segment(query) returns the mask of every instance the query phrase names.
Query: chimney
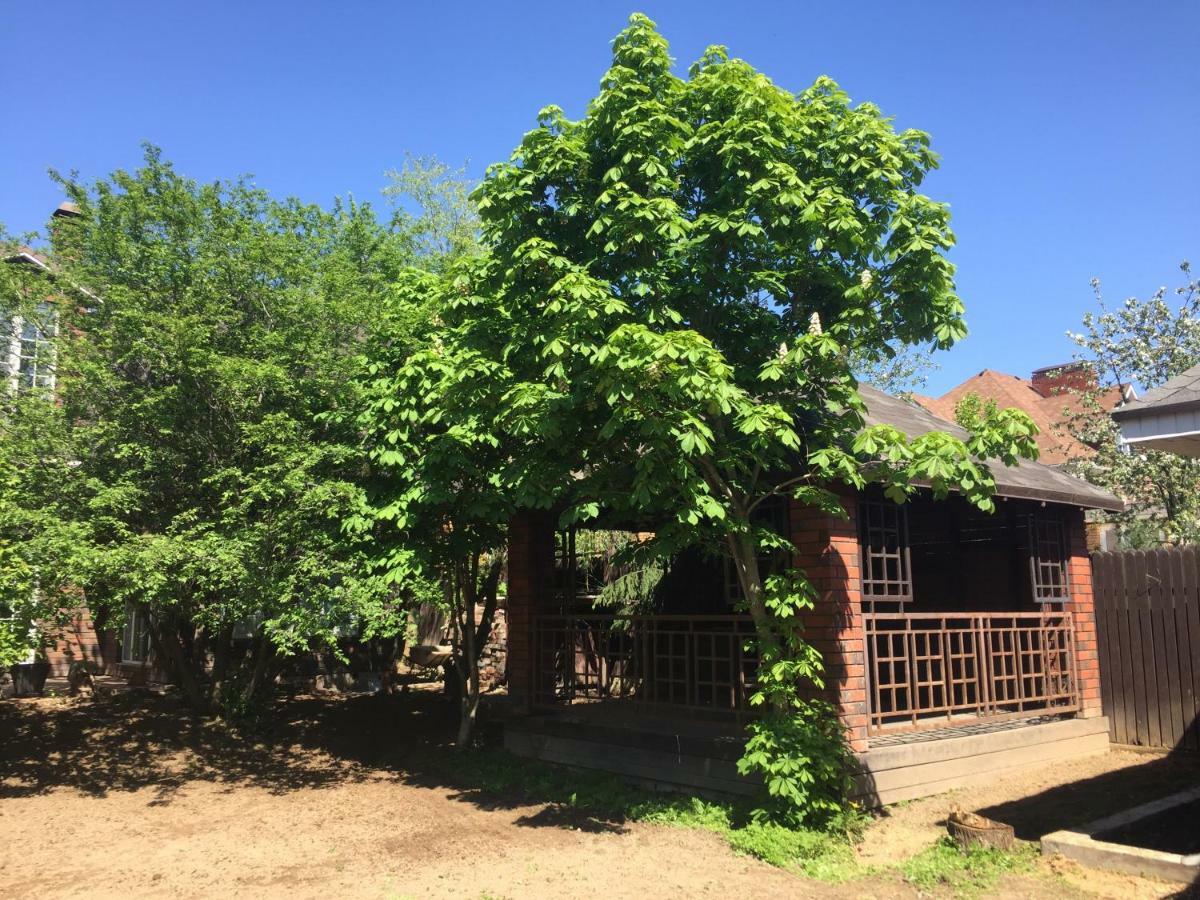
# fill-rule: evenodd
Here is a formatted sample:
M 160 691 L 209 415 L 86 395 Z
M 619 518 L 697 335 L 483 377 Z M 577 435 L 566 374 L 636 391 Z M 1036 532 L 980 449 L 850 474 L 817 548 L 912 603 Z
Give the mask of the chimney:
M 75 257 L 77 227 L 76 223 L 82 219 L 82 213 L 77 205 L 66 200 L 54 210 L 48 227 L 51 247 L 60 260 Z
M 1069 363 L 1045 367 L 1035 370 L 1030 378 L 1033 389 L 1045 398 L 1073 391 L 1081 392 L 1091 390 L 1097 386 L 1096 374 L 1091 364 L 1083 360 Z

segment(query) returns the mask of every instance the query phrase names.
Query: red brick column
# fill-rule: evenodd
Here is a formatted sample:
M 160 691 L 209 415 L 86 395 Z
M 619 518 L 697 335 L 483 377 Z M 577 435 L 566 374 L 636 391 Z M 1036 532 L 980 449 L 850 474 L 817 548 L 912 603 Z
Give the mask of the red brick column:
M 52 676 L 68 675 L 72 662 L 87 662 L 92 673 L 111 674 L 116 673 L 119 660 L 116 632 L 99 627 L 88 607 L 82 604 L 66 613 L 66 620 L 58 627 L 50 629 L 50 641 L 45 652 Z
M 1076 663 L 1082 705 L 1081 718 L 1091 718 L 1102 714 L 1102 702 L 1092 579 L 1091 561 L 1088 551 L 1083 509 L 1073 508 L 1068 513 L 1068 579 L 1071 597 L 1065 608 L 1071 613 L 1075 638 Z
M 508 576 L 506 673 L 509 693 L 516 708 L 528 711 L 531 705 L 534 673 L 533 618 L 536 611 L 548 609 L 553 600 L 554 584 L 554 518 L 547 511 L 520 511 L 510 522 L 507 567 Z
M 861 752 L 867 750 L 867 692 L 860 583 L 859 548 L 856 519 L 857 501 L 852 495 L 842 499 L 847 515 L 843 518 L 792 502 L 791 515 L 792 539 L 796 546 L 795 562 L 806 574 L 817 592 L 816 609 L 805 617 L 805 637 L 823 655 L 826 673 L 826 696 L 837 708 L 847 730 L 847 738 L 852 749 Z

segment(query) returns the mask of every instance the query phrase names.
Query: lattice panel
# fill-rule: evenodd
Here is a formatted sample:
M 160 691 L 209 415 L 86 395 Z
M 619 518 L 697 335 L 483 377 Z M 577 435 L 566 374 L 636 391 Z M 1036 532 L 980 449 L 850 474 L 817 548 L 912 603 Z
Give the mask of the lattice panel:
M 753 632 L 752 622 L 745 616 L 556 616 L 535 616 L 535 698 L 542 705 L 564 702 L 618 700 L 640 706 L 745 715 L 757 672 L 757 657 L 743 648 Z
M 864 499 L 859 504 L 859 517 L 862 575 L 861 588 L 864 602 L 889 601 L 902 603 L 910 601 L 913 595 L 908 534 L 907 507 L 890 502 Z
M 1030 562 L 1033 597 L 1036 602 L 1059 602 L 1069 599 L 1065 527 L 1062 519 L 1053 513 L 1043 512 L 1030 517 Z
M 888 727 L 944 727 L 947 721 L 1020 715 L 1046 710 L 1065 711 L 1079 707 L 1072 666 L 1073 636 L 1069 614 L 1023 614 L 1017 613 L 954 615 L 910 613 L 864 613 L 867 640 L 869 689 L 869 728 L 875 734 Z

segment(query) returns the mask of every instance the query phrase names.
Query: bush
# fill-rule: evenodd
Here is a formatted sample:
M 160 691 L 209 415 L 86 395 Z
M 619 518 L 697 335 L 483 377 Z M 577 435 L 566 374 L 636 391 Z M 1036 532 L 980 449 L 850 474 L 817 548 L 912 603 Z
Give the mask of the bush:
M 758 822 L 773 822 L 793 827 L 823 827 L 847 814 L 850 807 L 847 800 L 853 758 L 846 743 L 840 720 L 828 703 L 802 700 L 795 711 L 767 715 L 751 724 L 745 753 L 737 765 L 741 774 L 761 774 L 768 797 L 755 817 Z

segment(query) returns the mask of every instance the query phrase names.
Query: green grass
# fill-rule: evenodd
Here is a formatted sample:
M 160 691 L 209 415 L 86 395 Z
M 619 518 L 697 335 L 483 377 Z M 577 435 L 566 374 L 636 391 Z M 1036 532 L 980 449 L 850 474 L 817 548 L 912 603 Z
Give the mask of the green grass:
M 857 861 L 853 846 L 869 818 L 857 812 L 822 829 L 793 828 L 753 820 L 750 804 L 724 803 L 678 795 L 655 793 L 630 786 L 614 776 L 586 770 L 575 770 L 517 757 L 497 749 L 482 749 L 460 754 L 442 754 L 430 760 L 432 766 L 446 766 L 446 773 L 468 793 L 512 798 L 514 802 L 548 804 L 574 813 L 582 824 L 588 822 L 613 825 L 635 822 L 704 830 L 722 836 L 734 851 L 825 882 L 842 882 L 895 870 L 908 882 L 923 891 L 970 897 L 983 893 L 1005 874 L 1032 873 L 1038 848 L 1025 843 L 1012 852 L 978 849 L 963 851 L 947 837 L 913 857 L 882 869 L 867 868 Z
M 931 891 L 938 888 L 945 889 L 958 896 L 973 896 L 993 886 L 1003 875 L 1033 872 L 1037 851 L 1036 845 L 1022 843 L 1013 851 L 978 848 L 963 851 L 950 837 L 945 837 L 930 848 L 904 862 L 900 868 L 905 880 L 923 891 Z
M 843 881 L 862 873 L 855 860 L 851 842 L 865 820 L 860 814 L 852 814 L 824 829 L 800 829 L 753 821 L 750 804 L 724 803 L 686 796 L 655 793 L 632 787 L 613 776 L 602 773 L 567 769 L 520 758 L 495 749 L 448 755 L 446 759 L 459 783 L 465 782 L 480 793 L 520 795 L 525 801 L 551 804 L 575 811 L 581 818 L 610 823 L 632 821 L 704 830 L 721 835 L 735 851 L 825 881 Z

